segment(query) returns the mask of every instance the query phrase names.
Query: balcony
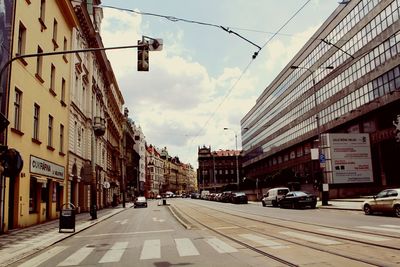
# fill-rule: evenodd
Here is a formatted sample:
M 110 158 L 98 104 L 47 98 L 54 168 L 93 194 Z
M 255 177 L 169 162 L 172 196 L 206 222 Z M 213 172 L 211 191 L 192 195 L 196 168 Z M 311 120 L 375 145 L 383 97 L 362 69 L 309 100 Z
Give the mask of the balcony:
M 106 122 L 104 118 L 98 117 L 94 117 L 93 129 L 96 136 L 99 137 L 104 135 L 106 128 L 105 124 Z

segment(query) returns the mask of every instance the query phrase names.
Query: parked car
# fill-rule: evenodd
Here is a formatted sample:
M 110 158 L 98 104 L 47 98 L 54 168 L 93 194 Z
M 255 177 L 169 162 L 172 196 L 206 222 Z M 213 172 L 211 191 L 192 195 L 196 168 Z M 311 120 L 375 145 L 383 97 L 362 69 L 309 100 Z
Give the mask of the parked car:
M 395 189 L 387 189 L 382 191 L 376 195 L 371 199 L 364 201 L 362 207 L 366 215 L 369 215 L 375 212 L 392 213 L 396 216 L 400 218 L 400 188 Z
M 196 193 L 192 193 L 191 196 L 192 199 L 200 199 L 200 194 L 195 192 Z
M 147 199 L 145 197 L 141 196 L 139 196 L 134 203 L 134 208 L 141 207 L 147 207 Z
M 279 201 L 280 208 L 285 208 L 306 208 L 304 207 L 316 208 L 317 201 L 317 197 L 313 194 L 307 192 L 301 191 L 292 191 L 288 193 Z
M 220 201 L 223 202 L 231 202 L 232 191 L 226 191 L 222 192 L 222 193 L 220 197 Z
M 263 196 L 262 200 L 262 204 L 264 207 L 268 205 L 270 205 L 276 207 L 279 205 L 279 201 L 290 191 L 289 188 L 285 187 L 280 187 L 276 188 L 273 188 L 268 190 L 266 194 Z
M 235 204 L 246 204 L 248 203 L 248 199 L 246 194 L 243 192 L 235 192 L 231 194 L 231 202 Z

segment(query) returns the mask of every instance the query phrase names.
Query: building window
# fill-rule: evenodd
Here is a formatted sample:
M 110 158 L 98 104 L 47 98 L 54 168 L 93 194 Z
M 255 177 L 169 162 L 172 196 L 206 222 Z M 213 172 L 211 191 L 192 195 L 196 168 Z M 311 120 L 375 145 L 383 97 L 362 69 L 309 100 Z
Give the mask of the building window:
M 15 92 L 14 111 L 14 127 L 15 129 L 20 131 L 21 129 L 21 119 L 22 109 L 21 111 L 22 105 L 22 93 L 19 89 L 15 88 Z
M 53 118 L 50 114 L 49 116 L 48 125 L 48 147 L 52 147 L 53 143 Z
M 34 106 L 33 126 L 33 139 L 38 140 L 39 140 L 39 130 L 40 110 L 40 106 L 36 104 Z
M 40 0 L 40 14 L 39 21 L 42 27 L 42 31 L 48 28 L 46 26 L 45 23 L 45 17 L 46 5 L 46 1 L 44 0 Z
M 36 178 L 32 177 L 30 179 L 30 183 L 29 200 L 29 213 L 36 213 L 37 211 L 37 182 Z
M 51 65 L 50 82 L 50 90 L 49 88 L 50 92 L 54 95 L 52 96 L 56 96 L 55 87 L 55 83 L 56 69 L 54 65 L 52 63 Z
M 60 153 L 64 153 L 64 125 L 60 124 L 60 142 L 59 146 L 61 147 L 59 147 Z
M 17 54 L 19 55 L 21 55 L 25 54 L 26 44 L 26 28 L 20 21 L 19 25 L 18 40 Z
M 37 79 L 39 79 L 43 84 L 44 80 L 42 78 L 42 73 L 43 57 L 41 56 L 37 56 L 36 59 L 36 75 L 35 75 Z M 38 54 L 43 53 L 43 50 L 38 46 L 37 52 Z
M 66 37 L 64 37 L 63 46 L 63 50 L 66 51 L 68 50 L 68 43 Z M 67 55 L 65 54 L 63 54 L 63 58 L 66 63 L 68 63 Z
M 57 35 L 58 27 L 58 23 L 56 19 L 54 19 L 53 26 L 53 36 L 52 41 L 54 46 L 54 50 L 56 50 L 59 46 L 57 42 Z
M 64 106 L 66 105 L 65 102 L 65 96 L 66 82 L 64 78 L 62 78 L 61 87 L 61 102 Z

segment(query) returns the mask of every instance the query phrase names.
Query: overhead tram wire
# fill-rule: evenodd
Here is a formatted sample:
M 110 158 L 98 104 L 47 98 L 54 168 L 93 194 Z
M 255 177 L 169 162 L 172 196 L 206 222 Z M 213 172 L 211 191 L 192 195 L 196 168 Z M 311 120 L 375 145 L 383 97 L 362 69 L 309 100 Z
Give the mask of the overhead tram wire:
M 243 70 L 241 74 L 232 86 L 224 97 L 221 102 L 210 116 L 204 125 L 200 130 L 197 135 L 192 138 L 190 142 L 200 136 L 200 134 L 205 128 L 207 126 L 218 110 L 230 95 L 233 90 L 242 78 L 258 55 L 261 50 L 274 38 L 278 35 L 283 28 L 295 17 L 299 14 L 298 13 L 312 0 L 307 0 L 277 31 L 273 33 L 273 34 L 261 47 L 243 36 L 236 32 L 231 30 L 231 28 L 211 23 L 203 22 L 192 20 L 180 18 L 173 16 L 162 15 L 153 13 L 136 11 L 132 9 L 115 7 L 114 6 L 106 5 L 101 4 L 100 7 L 108 8 L 113 9 L 130 12 L 141 15 L 152 16 L 162 18 L 169 20 L 173 22 L 178 22 L 180 21 L 188 23 L 197 24 L 204 26 L 207 26 L 219 28 L 229 33 L 231 33 L 237 36 L 251 44 L 257 47 L 259 50 L 254 53 L 250 61 Z M 72 0 L 76 2 L 82 2 L 77 0 Z
M 201 133 L 209 123 L 211 120 L 215 115 L 218 110 L 229 96 L 233 90 L 242 78 L 247 71 L 251 65 L 253 61 L 261 50 L 287 25 L 292 19 L 298 15 L 311 0 L 307 0 L 283 25 L 279 28 L 277 32 L 274 33 L 272 37 L 268 39 L 264 45 L 262 46 L 258 52 L 255 52 L 258 54 L 253 55 L 252 59 L 247 65 L 244 69 L 241 74 L 232 86 L 224 97 L 221 102 L 216 108 L 205 123 L 203 127 L 199 130 L 198 136 L 195 136 L 190 142 L 200 136 Z

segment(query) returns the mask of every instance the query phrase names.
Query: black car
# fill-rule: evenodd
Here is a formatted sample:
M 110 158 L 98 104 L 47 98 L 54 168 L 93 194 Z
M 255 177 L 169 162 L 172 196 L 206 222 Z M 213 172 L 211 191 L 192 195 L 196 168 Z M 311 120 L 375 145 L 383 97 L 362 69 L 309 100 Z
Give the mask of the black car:
M 235 204 L 246 204 L 248 203 L 248 199 L 246 194 L 243 192 L 235 192 L 231 194 L 231 202 Z
M 304 207 L 316 208 L 317 199 L 316 196 L 310 193 L 301 191 L 292 191 L 288 193 L 287 193 L 278 203 L 281 208 L 306 208 Z
M 232 192 L 233 191 L 226 191 L 222 192 L 222 193 L 220 197 L 220 201 L 222 202 L 226 202 L 225 203 L 231 202 Z

